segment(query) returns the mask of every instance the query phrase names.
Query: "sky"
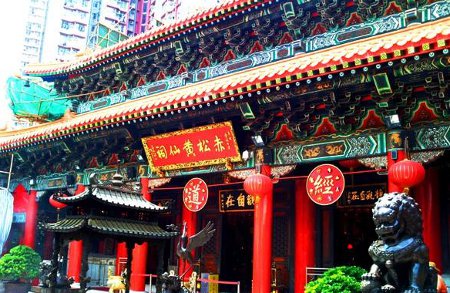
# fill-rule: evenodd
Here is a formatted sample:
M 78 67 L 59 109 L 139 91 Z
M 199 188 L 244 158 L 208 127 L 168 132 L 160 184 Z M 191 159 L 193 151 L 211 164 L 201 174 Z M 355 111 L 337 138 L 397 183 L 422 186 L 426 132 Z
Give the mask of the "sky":
M 1 9 L 0 12 L 0 33 L 1 37 L 0 54 L 0 129 L 4 127 L 5 123 L 11 118 L 11 111 L 6 100 L 6 81 L 9 76 L 19 73 L 19 66 L 21 43 L 23 39 L 24 23 L 27 12 L 27 0 L 14 0 L 8 2 L 7 8 Z

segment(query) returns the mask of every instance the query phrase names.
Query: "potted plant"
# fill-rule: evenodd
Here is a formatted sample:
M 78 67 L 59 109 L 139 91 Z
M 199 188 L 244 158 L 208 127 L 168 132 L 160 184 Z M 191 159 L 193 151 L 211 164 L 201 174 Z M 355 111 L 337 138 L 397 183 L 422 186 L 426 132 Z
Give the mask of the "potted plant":
M 26 246 L 20 245 L 13 248 L 6 254 L 0 258 L 0 278 L 4 283 L 6 293 L 17 293 L 28 292 L 31 287 L 31 280 L 39 276 L 39 271 L 41 259 L 40 255 L 32 249 Z
M 307 284 L 305 289 L 305 293 L 315 293 L 319 292 L 326 293 L 353 293 L 360 292 L 361 276 L 367 271 L 362 268 L 355 266 L 342 266 L 338 267 L 332 268 L 325 272 L 323 276 Z

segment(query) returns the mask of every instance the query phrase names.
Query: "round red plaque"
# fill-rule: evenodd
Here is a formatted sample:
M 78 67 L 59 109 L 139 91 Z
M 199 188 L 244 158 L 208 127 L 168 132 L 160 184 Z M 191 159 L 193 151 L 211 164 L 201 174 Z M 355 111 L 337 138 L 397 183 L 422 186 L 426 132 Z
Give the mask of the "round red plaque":
M 208 187 L 206 183 L 202 179 L 198 178 L 193 178 L 188 181 L 184 188 L 183 193 L 183 200 L 185 207 L 189 210 L 193 212 L 197 212 L 201 210 L 205 206 L 208 199 Z
M 307 178 L 306 187 L 307 193 L 313 202 L 320 205 L 330 205 L 334 203 L 339 199 L 343 192 L 345 187 L 345 179 L 343 174 L 340 169 L 333 165 L 329 164 L 322 164 L 313 169 L 310 173 Z

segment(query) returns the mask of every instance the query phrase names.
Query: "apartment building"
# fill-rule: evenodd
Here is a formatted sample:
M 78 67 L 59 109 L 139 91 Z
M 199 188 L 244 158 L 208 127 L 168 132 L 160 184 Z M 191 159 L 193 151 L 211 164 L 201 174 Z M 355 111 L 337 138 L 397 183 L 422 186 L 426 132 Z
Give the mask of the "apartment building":
M 22 67 L 30 63 L 35 63 L 41 61 L 42 50 L 43 46 L 42 46 L 47 15 L 49 0 L 29 0 L 28 10 L 26 14 L 25 27 L 20 65 Z
M 88 48 L 94 50 L 104 37 L 99 32 L 99 24 L 110 31 L 120 35 L 119 40 L 136 35 L 161 25 L 176 21 L 186 17 L 191 13 L 217 5 L 224 0 L 204 1 L 162 0 L 29 0 L 29 11 L 25 26 L 26 30 L 24 39 L 22 67 L 29 63 L 46 62 L 56 62 L 72 60 Z

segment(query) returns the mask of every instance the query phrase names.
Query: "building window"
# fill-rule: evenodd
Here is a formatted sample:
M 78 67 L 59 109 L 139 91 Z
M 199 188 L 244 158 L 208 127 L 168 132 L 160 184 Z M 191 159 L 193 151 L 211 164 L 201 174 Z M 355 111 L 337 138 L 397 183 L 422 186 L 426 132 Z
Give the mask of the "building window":
M 59 47 L 58 50 L 58 55 L 65 55 L 69 53 L 70 51 L 69 49 L 65 48 L 63 48 Z
M 30 24 L 30 26 L 29 26 L 31 30 L 36 31 L 40 31 L 41 27 L 42 27 L 41 25 L 37 23 L 32 23 L 34 24 Z M 27 27 L 28 29 L 28 26 Z
M 61 26 L 61 28 L 65 29 L 69 29 L 70 27 L 70 26 L 69 22 L 68 22 L 64 20 L 63 19 Z

